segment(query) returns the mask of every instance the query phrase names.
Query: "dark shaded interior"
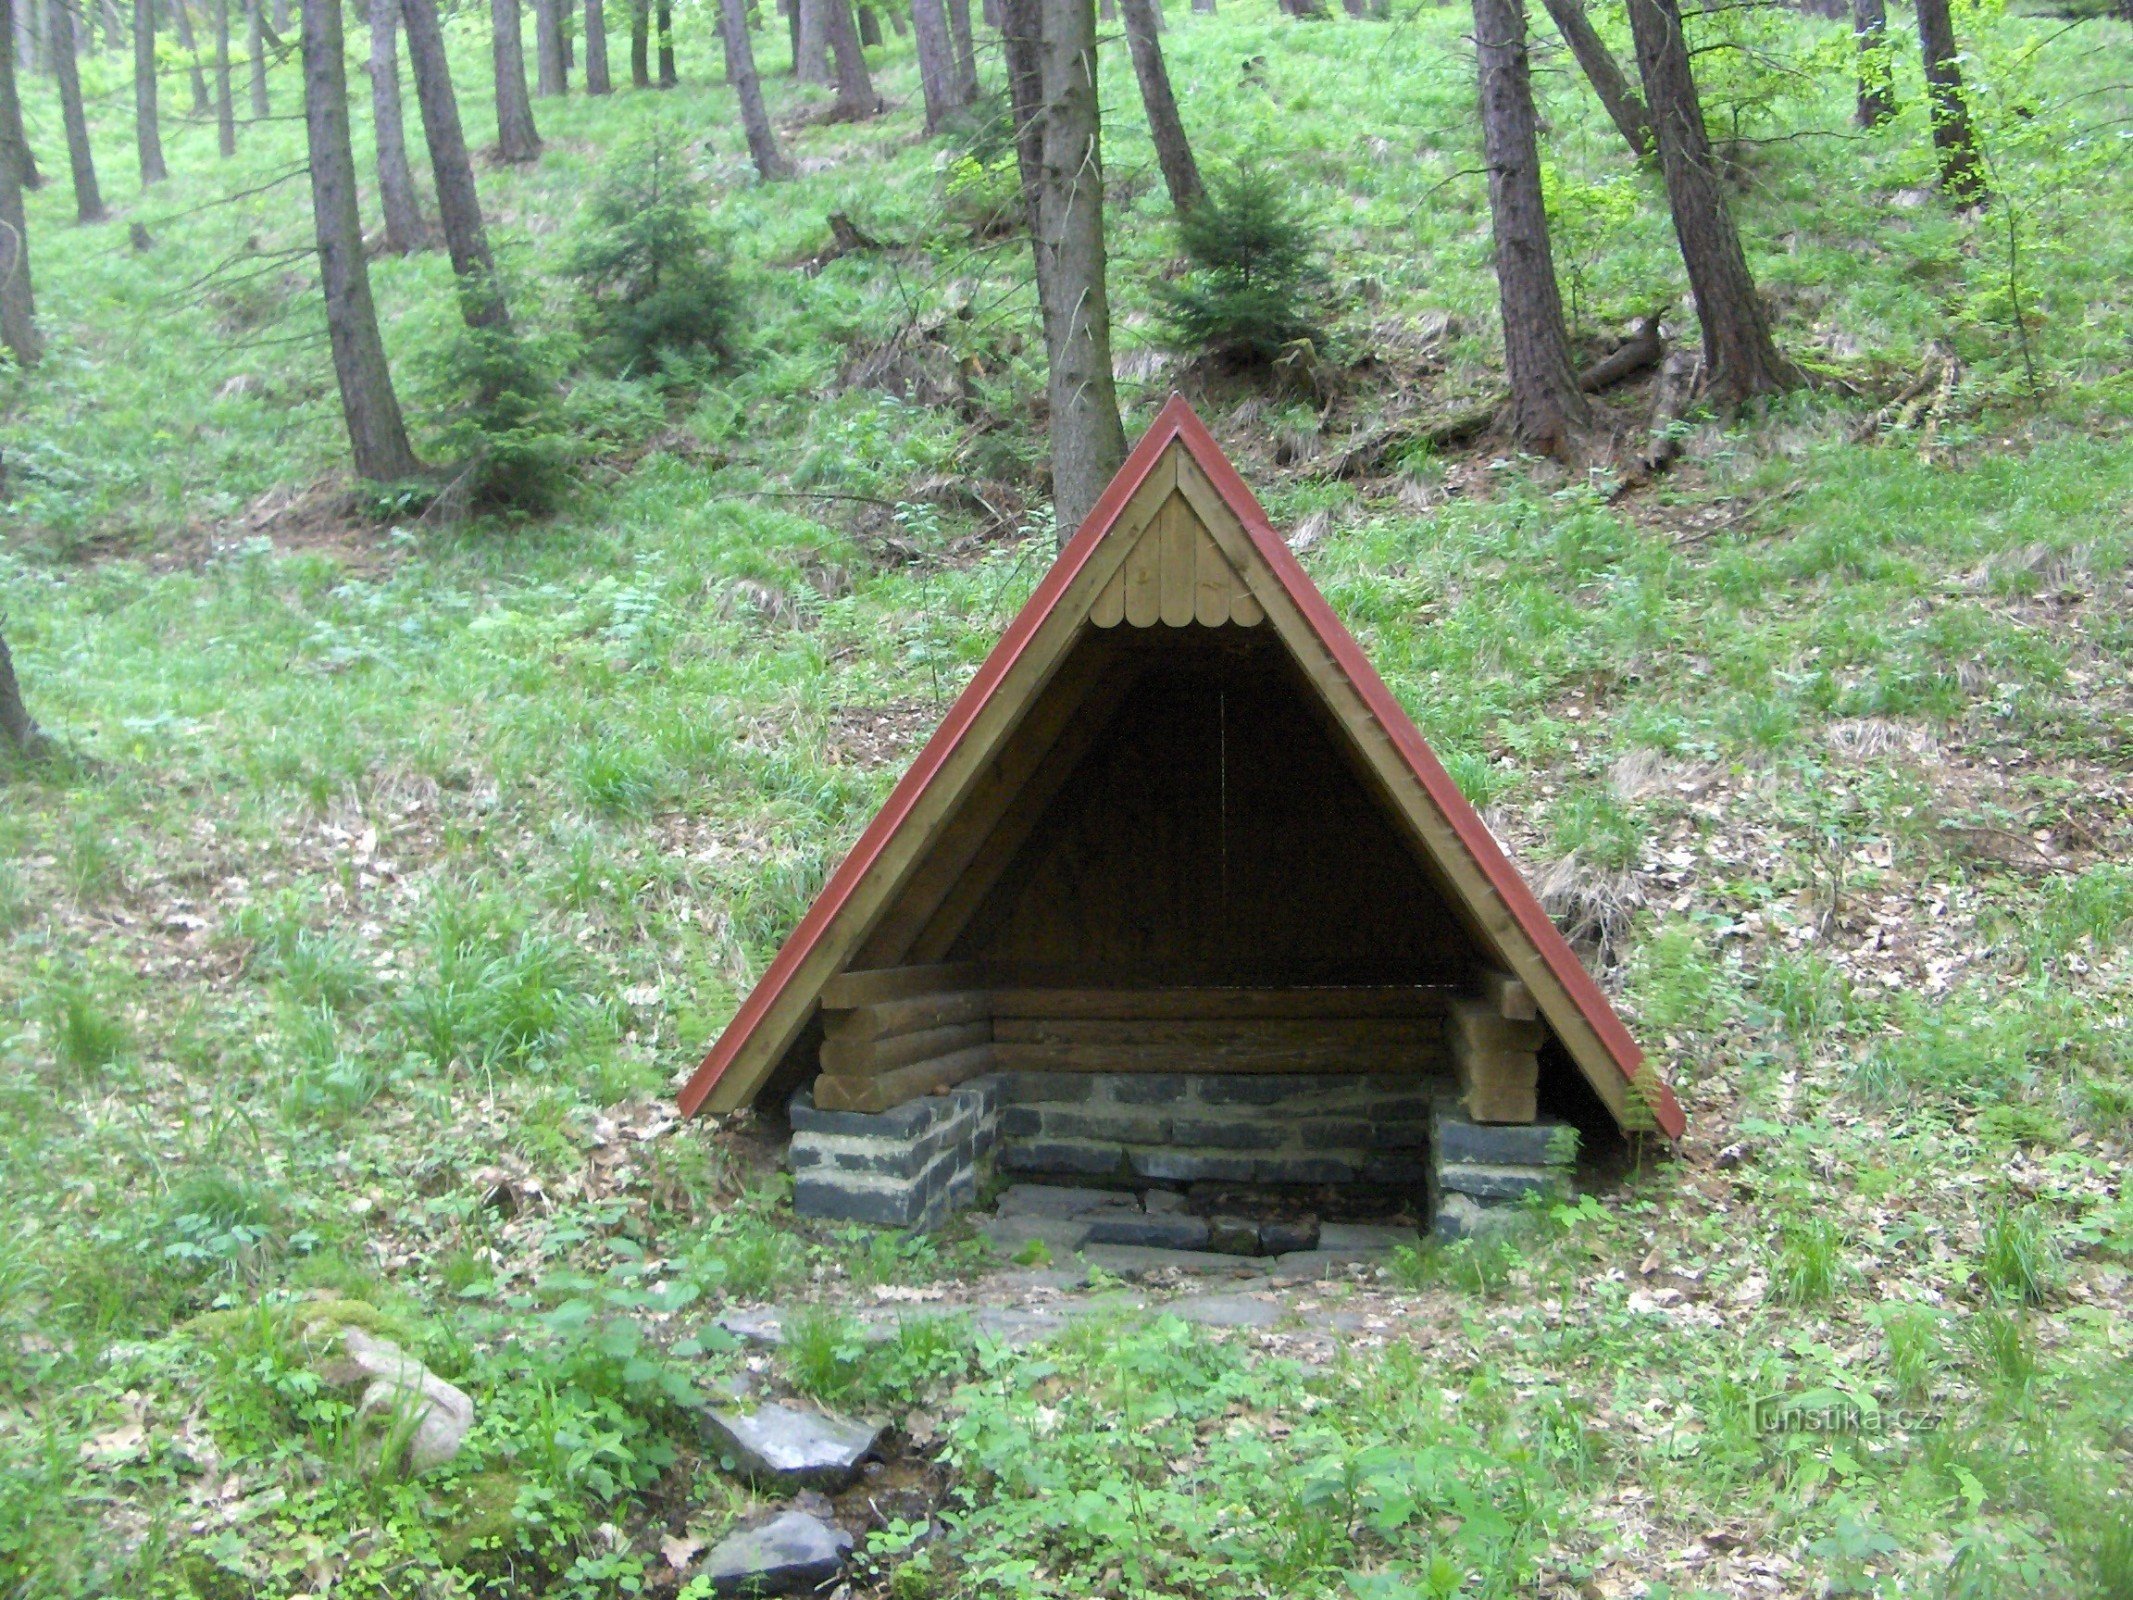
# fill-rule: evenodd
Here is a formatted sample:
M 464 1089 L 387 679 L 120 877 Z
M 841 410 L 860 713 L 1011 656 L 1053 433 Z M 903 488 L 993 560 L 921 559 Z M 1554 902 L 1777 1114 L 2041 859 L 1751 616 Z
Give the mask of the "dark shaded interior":
M 1297 985 L 1462 984 L 1472 976 L 1475 958 L 1458 917 L 1360 778 L 1317 702 L 1270 628 L 1164 629 L 1098 634 L 1081 648 L 1110 649 L 1138 676 L 952 947 L 952 957 L 1042 970 L 1056 981 L 1084 984 Z

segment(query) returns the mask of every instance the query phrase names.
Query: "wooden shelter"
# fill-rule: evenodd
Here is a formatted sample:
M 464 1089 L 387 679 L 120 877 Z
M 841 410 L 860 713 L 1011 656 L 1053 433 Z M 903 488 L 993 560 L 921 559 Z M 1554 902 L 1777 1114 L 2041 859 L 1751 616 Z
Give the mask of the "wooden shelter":
M 731 1110 L 811 1085 L 816 1108 L 876 1113 L 988 1072 L 1361 1074 L 1455 1079 L 1476 1122 L 1532 1122 L 1544 1062 L 1578 1073 L 1619 1124 L 1682 1133 L 1682 1112 L 1597 987 L 1187 404 L 1173 397 L 682 1091 L 683 1112 Z

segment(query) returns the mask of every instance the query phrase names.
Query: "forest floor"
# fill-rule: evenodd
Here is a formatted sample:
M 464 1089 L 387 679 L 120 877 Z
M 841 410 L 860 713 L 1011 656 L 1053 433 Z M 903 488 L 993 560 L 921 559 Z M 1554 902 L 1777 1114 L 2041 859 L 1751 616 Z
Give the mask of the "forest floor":
M 45 367 L 0 375 L 5 635 L 59 759 L 0 776 L 0 1595 L 701 1595 L 700 1551 L 757 1506 L 705 1457 L 696 1413 L 736 1377 L 881 1416 L 922 1494 L 863 1514 L 855 1591 L 896 1595 L 2133 1596 L 2133 1038 L 2133 620 L 2133 168 L 2124 159 L 2133 30 L 1980 8 L 1961 13 L 1998 204 L 1962 215 L 1938 199 L 1916 64 L 1900 61 L 1901 116 L 1870 135 L 1850 127 L 1849 27 L 1778 9 L 1718 8 L 1697 23 L 1710 118 L 1735 160 L 1734 202 L 1782 341 L 1822 382 L 1751 418 L 1690 418 L 1679 467 L 1634 494 L 1484 445 L 1349 481 L 1329 470 L 1353 439 L 1490 394 L 1500 361 L 1463 10 L 1308 23 L 1232 0 L 1213 18 L 1175 8 L 1165 44 L 1202 160 L 1278 163 L 1325 230 L 1330 387 L 1306 397 L 1183 364 L 1157 343 L 1148 286 L 1175 252 L 1123 48 L 1103 50 L 1113 283 L 1129 434 L 1182 385 L 1467 793 L 1565 918 L 1685 1104 L 1690 1134 L 1497 1244 L 1424 1251 L 1278 1297 L 1270 1328 L 1162 1313 L 1188 1286 L 1095 1284 L 1102 1313 L 1037 1346 L 986 1337 L 968 1306 L 1031 1289 L 969 1237 L 907 1238 L 798 1222 L 763 1129 L 674 1119 L 671 1094 L 1049 560 L 1035 313 L 997 125 L 923 139 L 907 41 L 879 52 L 888 116 L 822 125 L 766 35 L 770 94 L 803 176 L 756 188 L 700 15 L 685 9 L 681 88 L 539 103 L 544 159 L 479 173 L 518 315 L 575 365 L 567 258 L 583 195 L 661 135 L 711 184 L 749 316 L 735 365 L 572 381 L 581 484 L 555 517 L 440 525 L 351 494 L 306 246 L 299 123 L 260 122 L 218 163 L 210 124 L 169 119 L 170 183 L 136 193 L 117 58 L 83 63 L 114 223 L 76 229 L 62 177 L 30 200 Z M 1594 350 L 1654 306 L 1692 334 L 1664 207 L 1557 51 L 1538 71 L 1558 255 L 1580 341 Z M 348 1403 L 319 1386 L 301 1328 L 326 1303 L 388 1332 L 474 1398 L 476 1425 L 450 1467 L 404 1484 L 367 1476 Z M 372 263 L 388 346 L 425 453 L 451 451 L 450 270 L 436 254 Z M 1930 411 L 1865 426 L 1944 347 L 1961 367 Z M 486 138 L 485 40 L 454 22 L 470 132 Z M 793 1323 L 771 1353 L 720 1330 L 719 1315 L 775 1303 Z M 1765 1427 L 1770 1398 L 1859 1422 L 1839 1433 Z M 26 111 L 49 171 L 59 118 L 41 81 Z M 826 260 L 836 210 L 886 246 Z

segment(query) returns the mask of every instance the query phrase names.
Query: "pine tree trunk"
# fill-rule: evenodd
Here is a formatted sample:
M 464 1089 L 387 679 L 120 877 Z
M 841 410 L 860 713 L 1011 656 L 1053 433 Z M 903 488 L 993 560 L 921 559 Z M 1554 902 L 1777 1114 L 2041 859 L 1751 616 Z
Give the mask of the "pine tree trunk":
M 960 104 L 956 97 L 959 79 L 941 0 L 911 0 L 915 37 L 915 47 L 925 107 L 925 129 L 928 134 L 937 133 Z
M 1707 392 L 1724 408 L 1799 385 L 1800 373 L 1778 352 L 1734 222 L 1701 111 L 1677 0 L 1628 0 L 1640 71 L 1672 216 L 1702 330 Z
M 60 97 L 79 223 L 88 224 L 103 221 L 107 215 L 100 193 L 85 119 L 78 72 L 77 49 L 69 0 L 48 0 L 50 49 Z
M 379 191 L 387 248 L 401 256 L 426 248 L 429 234 L 420 213 L 406 148 L 397 45 L 400 0 L 369 0 L 370 45 L 369 64 Z
M 655 24 L 657 55 L 657 87 L 663 90 L 676 87 L 678 83 L 676 48 L 671 5 L 671 0 L 655 0 Z
M 273 0 L 273 18 L 274 28 L 277 35 L 286 38 L 289 32 L 291 19 L 289 9 L 289 0 Z
M 980 97 L 980 90 L 969 0 L 947 0 L 946 8 L 949 27 L 954 47 L 957 75 L 957 103 L 962 106 L 974 105 Z
M 1916 7 L 1934 142 L 1939 160 L 1942 189 L 1963 206 L 1981 203 L 1988 198 L 1988 186 L 1968 107 L 1948 0 L 1919 0 Z
M 858 36 L 850 0 L 824 0 L 827 29 L 837 73 L 837 96 L 832 114 L 837 120 L 857 121 L 871 119 L 881 108 L 881 102 L 874 89 Z
M 387 482 L 411 477 L 419 470 L 405 431 L 375 313 L 363 250 L 350 132 L 340 0 L 302 0 L 302 31 L 306 116 L 312 194 L 330 345 L 357 474 L 366 479 Z
M 42 346 L 36 325 L 25 210 L 18 168 L 7 160 L 0 160 L 0 343 L 24 369 L 36 365 L 41 358 Z
M 1857 102 L 1854 120 L 1863 128 L 1877 128 L 1895 116 L 1896 104 L 1884 0 L 1853 0 L 1853 19 L 1857 57 Z
M 20 189 L 35 189 L 42 183 L 22 123 L 16 70 L 18 42 L 29 35 L 22 22 L 35 10 L 36 0 L 0 0 L 0 164 L 7 165 Z M 21 54 L 34 71 L 27 49 Z
M 265 119 L 272 115 L 268 89 L 265 32 L 264 0 L 246 0 L 248 35 L 250 109 L 254 119 Z
M 567 77 L 577 67 L 576 33 L 576 9 L 575 0 L 559 0 L 559 28 L 562 57 L 567 93 Z
M 230 15 L 230 0 L 214 0 L 216 110 L 219 154 L 225 158 L 234 157 L 236 149 L 232 72 Z
M 798 77 L 800 60 L 800 30 L 801 24 L 799 0 L 780 0 L 778 11 L 786 18 L 790 59 L 787 76 Z
M 1055 300 L 1048 281 L 1051 257 L 1041 243 L 1043 152 L 1042 124 L 1044 111 L 1041 42 L 1042 33 L 1041 0 L 985 0 L 988 6 L 997 5 L 1008 84 L 1009 103 L 1026 226 L 1033 242 L 1033 266 L 1041 318 L 1046 320 L 1046 336 L 1049 341 L 1049 316 Z
M 490 0 L 492 27 L 492 56 L 496 88 L 495 97 L 499 152 L 503 160 L 517 164 L 538 159 L 541 146 L 528 95 L 521 32 L 522 24 L 519 0 Z
M 22 698 L 11 655 L 4 636 L 0 634 L 0 738 L 19 753 L 26 755 L 35 754 L 47 741 L 29 714 Z
M 1114 388 L 1106 278 L 1095 11 L 1089 0 L 1039 0 L 1038 54 L 1042 86 L 1040 220 L 1034 248 L 1051 259 L 1038 279 L 1053 299 L 1046 315 L 1048 404 L 1054 504 L 1062 543 L 1080 525 L 1125 457 L 1125 440 Z
M 1579 435 L 1591 426 L 1591 415 L 1578 382 L 1561 303 L 1543 197 L 1522 0 L 1472 0 L 1479 79 L 1479 98 L 1510 396 L 1510 425 L 1514 437 L 1525 449 L 1573 461 L 1579 453 Z
M 144 186 L 165 180 L 167 173 L 160 137 L 158 107 L 153 0 L 134 0 L 134 78 L 137 156 L 141 181 Z
M 1211 15 L 1216 14 L 1217 7 L 1216 0 L 1192 0 L 1192 9 L 1194 13 Z
M 798 35 L 795 74 L 801 83 L 826 84 L 832 81 L 829 65 L 829 10 L 832 0 L 796 0 L 798 11 Z
M 210 115 L 212 109 L 202 57 L 197 45 L 187 0 L 170 0 L 181 48 L 187 53 L 192 99 L 190 117 L 201 118 Z
M 766 183 L 793 177 L 793 166 L 778 142 L 764 104 L 746 17 L 746 0 L 720 0 L 720 34 L 724 49 L 727 78 L 738 99 L 747 142 L 760 179 Z
M 587 94 L 598 96 L 611 94 L 612 90 L 607 50 L 607 39 L 605 27 L 604 0 L 585 0 L 585 85 Z
M 871 6 L 862 4 L 856 7 L 856 18 L 859 41 L 863 48 L 878 48 L 883 42 L 879 21 Z
M 561 0 L 533 0 L 536 36 L 536 96 L 555 97 L 567 94 L 567 74 L 564 64 L 561 7 Z
M 648 89 L 652 87 L 650 68 L 650 0 L 631 0 L 631 71 L 633 88 Z
M 1635 156 L 1641 159 L 1650 147 L 1650 126 L 1647 108 L 1629 84 L 1608 47 L 1593 26 L 1580 0 L 1544 0 L 1547 11 L 1612 121 Z
M 909 35 L 910 28 L 902 9 L 892 3 L 888 8 L 887 14 L 894 34 L 900 39 Z
M 1154 0 L 1121 0 L 1129 49 L 1162 176 L 1176 213 L 1183 214 L 1202 198 L 1204 189 L 1170 84 L 1157 35 L 1158 21 Z
M 457 282 L 463 319 L 475 330 L 508 330 L 509 314 L 485 232 L 471 159 L 459 116 L 435 0 L 399 0 L 438 202 L 440 225 Z

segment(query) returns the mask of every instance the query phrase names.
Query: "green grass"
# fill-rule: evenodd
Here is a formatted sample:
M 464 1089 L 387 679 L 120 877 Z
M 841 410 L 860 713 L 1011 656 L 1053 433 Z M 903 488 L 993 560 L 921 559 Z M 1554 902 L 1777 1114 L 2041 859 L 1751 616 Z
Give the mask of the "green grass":
M 171 182 L 137 191 L 118 58 L 83 61 L 112 226 L 74 227 L 48 86 L 25 109 L 51 183 L 29 201 L 46 366 L 0 376 L 0 610 L 31 703 L 63 759 L 0 775 L 0 1595 L 299 1593 L 327 1559 L 340 1594 L 403 1594 L 411 1570 L 503 1595 L 602 1596 L 661 1573 L 671 1507 L 702 1507 L 700 1535 L 747 1508 L 699 1456 L 687 1399 L 738 1368 L 703 1314 L 773 1300 L 814 1304 L 776 1378 L 843 1404 L 940 1409 L 965 1500 L 895 1593 L 1453 1594 L 1718 1581 L 1681 1555 L 1714 1528 L 1828 1592 L 2124 1594 L 2123 1201 L 2133 1094 L 2122 773 L 2133 640 L 2118 603 L 2133 550 L 2124 27 L 1967 10 L 1957 21 L 2002 204 L 1968 219 L 1937 202 L 1914 52 L 1898 52 L 1902 116 L 1870 135 L 1849 128 L 1848 29 L 1783 9 L 1717 10 L 1695 22 L 1713 130 L 1736 139 L 1735 207 L 1783 344 L 1829 381 L 1738 423 L 1691 418 L 1682 468 L 1625 502 L 1533 462 L 1445 456 L 1360 487 L 1297 469 L 1407 400 L 1449 411 L 1495 389 L 1501 363 L 1463 10 L 1301 24 L 1254 0 L 1172 17 L 1163 43 L 1203 164 L 1267 163 L 1321 224 L 1335 309 L 1326 355 L 1354 385 L 1336 407 L 1217 391 L 1204 410 L 1281 525 L 1314 519 L 1305 564 L 1520 861 L 1634 886 L 1618 980 L 1625 1012 L 1689 1104 L 1691 1145 L 1510 1243 L 1416 1252 L 1370 1302 L 1388 1322 L 1325 1372 L 1183 1325 L 1093 1330 L 1021 1357 L 978 1347 L 956 1322 L 913 1317 L 890 1345 L 854 1341 L 848 1307 L 966 1270 L 963 1248 L 802 1228 L 745 1138 L 659 1126 L 669 1085 L 714 1035 L 1046 564 L 1040 364 L 1025 242 L 971 231 L 1010 192 L 963 135 L 923 140 L 908 40 L 877 56 L 893 111 L 876 125 L 806 125 L 773 28 L 760 37 L 770 96 L 808 173 L 774 192 L 753 186 L 703 15 L 684 11 L 678 90 L 539 103 L 544 160 L 478 174 L 518 318 L 570 366 L 582 308 L 565 277 L 583 200 L 615 152 L 666 126 L 711 188 L 745 313 L 733 367 L 622 379 L 578 371 L 558 402 L 587 455 L 558 515 L 440 528 L 390 506 L 381 527 L 335 510 L 345 451 L 321 337 L 301 180 L 224 204 L 301 160 L 299 124 L 250 124 L 229 163 L 205 126 L 166 117 Z M 280 1332 L 281 1307 L 322 1292 L 374 1303 L 481 1411 L 466 1459 L 423 1485 L 366 1483 Z M 1654 304 L 1690 327 L 1668 221 L 1565 60 L 1538 70 L 1558 255 L 1579 339 L 1592 344 Z M 1130 430 L 1187 375 L 1157 349 L 1154 287 L 1176 253 L 1123 50 L 1102 55 L 1114 302 Z M 372 263 L 389 353 L 423 451 L 446 455 L 455 310 L 435 254 Z M 1837 1441 L 1754 1432 L 1756 1398 L 1825 1388 L 1939 1410 L 1940 1431 Z M 935 328 L 972 398 L 935 407 L 846 382 L 849 359 L 915 324 Z M 1966 365 L 1959 406 L 1937 439 L 1851 437 L 1938 338 Z M 451 24 L 470 137 L 491 137 L 481 21 Z M 808 269 L 838 209 L 896 247 Z M 149 1448 L 108 1464 L 94 1444 L 140 1414 Z M 199 1511 L 209 1448 L 218 1474 L 242 1518 Z

